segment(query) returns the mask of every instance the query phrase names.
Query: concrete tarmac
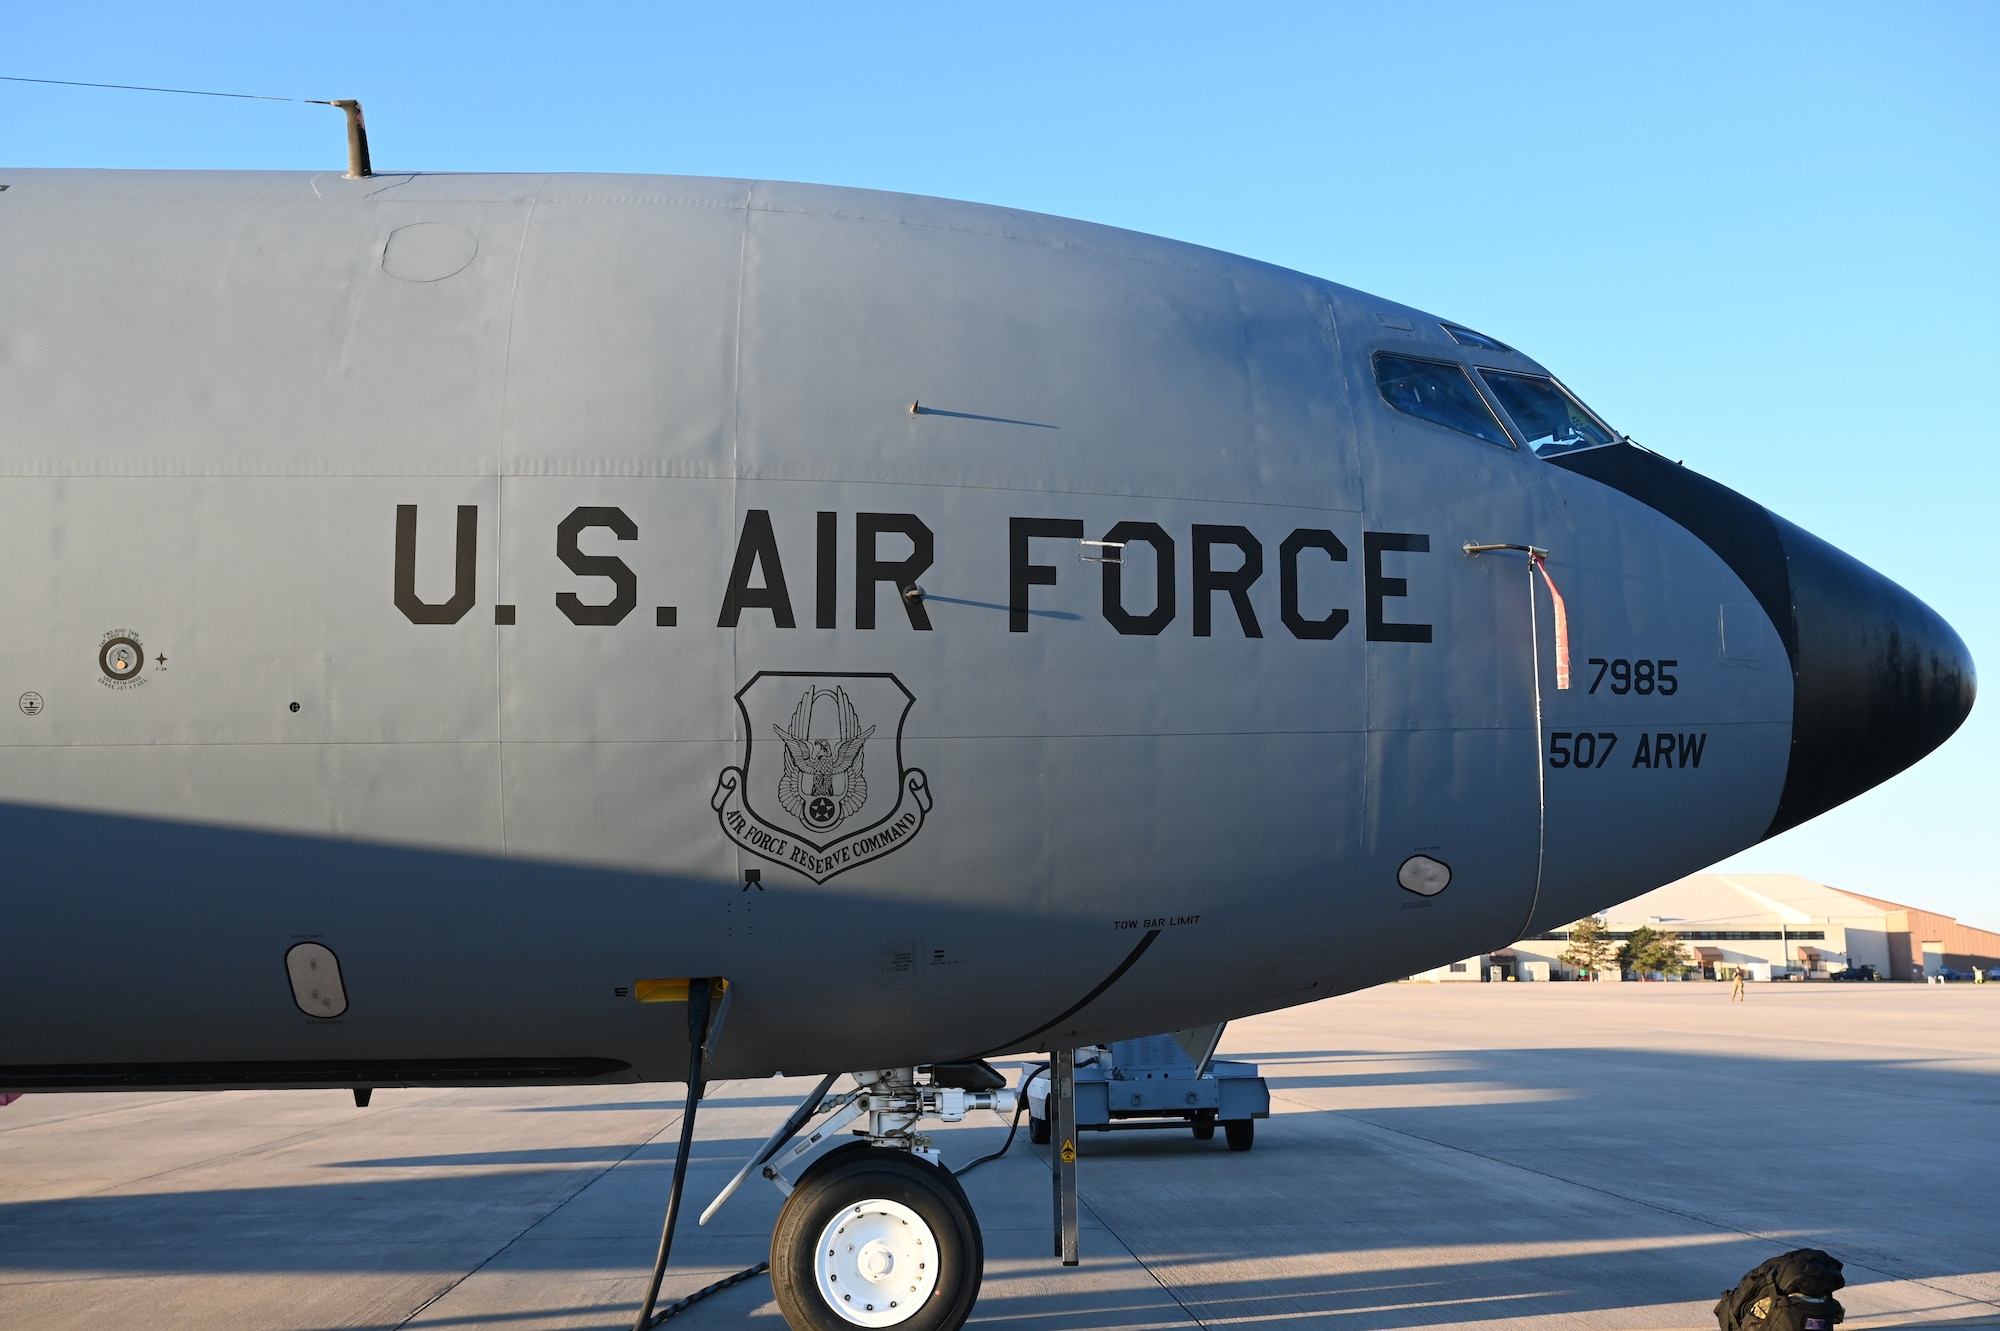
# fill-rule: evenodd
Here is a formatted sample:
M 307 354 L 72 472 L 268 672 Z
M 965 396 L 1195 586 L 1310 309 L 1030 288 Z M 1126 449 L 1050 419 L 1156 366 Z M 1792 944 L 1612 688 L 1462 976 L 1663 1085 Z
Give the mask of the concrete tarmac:
M 1755 984 L 1739 1005 L 1720 984 L 1390 986 L 1232 1025 L 1223 1052 L 1259 1062 L 1272 1083 L 1273 1111 L 1246 1155 L 1177 1131 L 1084 1135 L 1082 1267 L 1065 1271 L 1052 1259 L 1047 1151 L 1026 1144 L 964 1179 L 984 1229 L 989 1265 L 973 1325 L 1044 1331 L 1293 1323 L 1324 1328 L 1710 1328 L 1716 1296 L 1761 1259 L 1796 1246 L 1822 1246 L 1847 1262 L 1849 1329 L 2000 1324 L 2000 987 Z M 680 1115 L 677 1086 L 532 1090 L 383 1090 L 361 1111 L 344 1091 L 29 1096 L 0 1111 L 0 1325 L 29 1328 L 627 1328 L 650 1267 Z M 780 1198 L 766 1183 L 749 1183 L 706 1230 L 691 1219 L 810 1085 L 797 1079 L 720 1084 L 702 1110 L 690 1201 L 663 1296 L 668 1300 L 763 1258 Z M 761 1276 L 699 1304 L 673 1326 L 782 1328 Z M 987 1113 L 936 1134 L 950 1164 L 997 1147 L 1005 1126 Z

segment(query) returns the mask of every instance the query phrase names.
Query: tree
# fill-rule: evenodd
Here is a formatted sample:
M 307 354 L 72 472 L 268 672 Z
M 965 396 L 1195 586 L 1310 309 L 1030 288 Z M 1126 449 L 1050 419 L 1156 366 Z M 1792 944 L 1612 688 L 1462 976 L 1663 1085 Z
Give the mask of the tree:
M 1693 963 L 1687 949 L 1674 931 L 1654 929 L 1643 925 L 1633 930 L 1627 941 L 1618 951 L 1618 961 L 1624 967 L 1643 975 L 1658 972 L 1664 975 L 1680 975 Z
M 1649 926 L 1642 925 L 1632 931 L 1625 942 L 1617 948 L 1617 961 L 1622 969 L 1638 973 L 1643 976 L 1647 970 L 1641 963 L 1642 954 L 1651 946 L 1656 932 Z
M 1601 916 L 1591 916 L 1578 921 L 1570 926 L 1568 946 L 1559 958 L 1562 963 L 1576 971 L 1581 977 L 1592 978 L 1612 963 L 1614 952 L 1613 942 L 1606 931 L 1606 920 Z
M 1693 957 L 1674 931 L 1660 931 L 1655 936 L 1653 945 L 1647 957 L 1648 969 L 1678 978 L 1685 975 L 1695 964 Z

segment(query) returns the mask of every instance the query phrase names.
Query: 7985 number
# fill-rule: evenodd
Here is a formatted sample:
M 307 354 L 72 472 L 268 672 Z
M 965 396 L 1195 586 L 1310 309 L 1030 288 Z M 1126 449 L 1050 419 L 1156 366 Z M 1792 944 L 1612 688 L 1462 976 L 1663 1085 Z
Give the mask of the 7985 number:
M 1611 693 L 1618 695 L 1634 694 L 1671 696 L 1677 692 L 1678 680 L 1673 670 L 1679 663 L 1674 659 L 1642 659 L 1638 660 L 1589 658 L 1587 664 L 1599 667 L 1588 692 L 1594 694 L 1609 674 Z

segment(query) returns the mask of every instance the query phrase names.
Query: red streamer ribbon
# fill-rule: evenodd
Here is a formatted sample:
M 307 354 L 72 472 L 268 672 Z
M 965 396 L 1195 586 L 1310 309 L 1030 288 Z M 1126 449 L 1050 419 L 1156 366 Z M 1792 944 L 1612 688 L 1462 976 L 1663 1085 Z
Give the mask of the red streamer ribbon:
M 1545 558 L 1539 554 L 1531 554 L 1531 564 L 1539 571 L 1551 594 L 1554 610 L 1554 629 L 1557 690 L 1570 689 L 1571 671 L 1566 605 L 1548 572 Z

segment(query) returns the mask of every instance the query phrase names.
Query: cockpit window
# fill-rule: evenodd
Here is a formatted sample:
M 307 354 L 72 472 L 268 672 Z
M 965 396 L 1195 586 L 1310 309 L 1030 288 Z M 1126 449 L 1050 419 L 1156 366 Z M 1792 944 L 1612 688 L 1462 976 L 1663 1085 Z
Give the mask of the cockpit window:
M 1397 410 L 1504 447 L 1514 446 L 1462 367 L 1457 364 L 1382 353 L 1374 358 L 1378 387 L 1384 399 Z
M 1541 457 L 1615 443 L 1620 437 L 1603 424 L 1591 411 L 1550 378 L 1481 368 L 1480 374 L 1531 448 Z
M 1444 322 L 1441 326 L 1454 341 L 1460 345 L 1480 349 L 1508 353 L 1512 353 L 1514 349 L 1492 338 L 1465 327 Z

